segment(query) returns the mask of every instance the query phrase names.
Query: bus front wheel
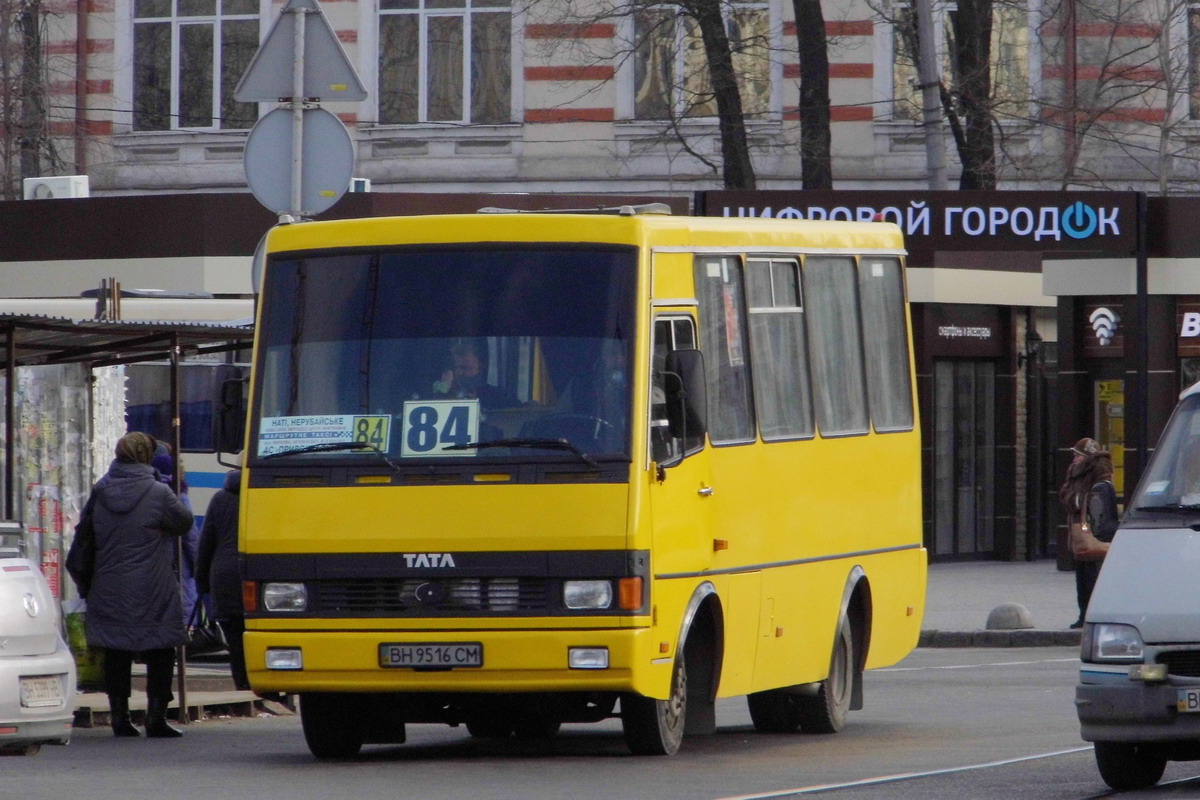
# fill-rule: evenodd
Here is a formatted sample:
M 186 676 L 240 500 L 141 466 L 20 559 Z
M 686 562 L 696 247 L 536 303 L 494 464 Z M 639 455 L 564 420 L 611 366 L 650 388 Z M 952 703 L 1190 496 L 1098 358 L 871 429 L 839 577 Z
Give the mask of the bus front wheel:
M 852 698 L 855 665 L 854 640 L 849 619 L 842 621 L 834 645 L 828 678 L 822 682 L 816 694 L 811 696 L 797 695 L 792 698 L 799 716 L 800 729 L 807 733 L 835 733 L 843 729 Z
M 681 653 L 675 660 L 669 697 L 664 701 L 631 694 L 621 697 L 621 712 L 622 726 L 627 744 L 634 755 L 672 755 L 678 751 L 683 738 L 687 704 L 687 671 L 684 657 Z
M 345 759 L 357 755 L 364 743 L 365 729 L 364 709 L 358 696 L 350 694 L 305 693 L 300 695 L 300 714 L 305 740 L 313 756 L 319 759 Z
M 1158 783 L 1164 773 L 1167 760 L 1160 749 L 1149 743 L 1103 742 L 1095 742 L 1094 747 L 1094 754 L 1101 777 L 1112 788 L 1119 791 L 1147 788 Z

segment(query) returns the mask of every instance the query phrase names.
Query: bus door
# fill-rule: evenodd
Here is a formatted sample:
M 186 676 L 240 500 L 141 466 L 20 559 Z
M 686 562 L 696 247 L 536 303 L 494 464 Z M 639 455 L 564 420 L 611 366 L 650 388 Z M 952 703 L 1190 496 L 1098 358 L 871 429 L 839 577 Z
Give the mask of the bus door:
M 703 431 L 672 430 L 668 418 L 667 405 L 668 379 L 673 351 L 696 349 L 695 321 L 689 315 L 662 315 L 655 319 L 652 352 L 649 444 L 654 467 L 649 494 L 654 534 L 654 562 L 651 567 L 656 575 L 696 572 L 710 568 L 713 554 L 710 501 L 712 490 L 710 464 Z

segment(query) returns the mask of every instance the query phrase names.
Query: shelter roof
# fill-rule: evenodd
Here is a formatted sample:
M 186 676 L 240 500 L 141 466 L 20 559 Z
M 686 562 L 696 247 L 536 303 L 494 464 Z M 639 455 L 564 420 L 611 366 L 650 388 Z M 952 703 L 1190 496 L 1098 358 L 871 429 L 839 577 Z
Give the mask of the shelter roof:
M 254 327 L 208 322 L 78 320 L 38 315 L 0 314 L 0 370 L 16 366 L 87 362 L 99 365 L 166 359 L 170 357 L 172 346 L 179 346 L 185 354 L 221 352 L 249 346 Z

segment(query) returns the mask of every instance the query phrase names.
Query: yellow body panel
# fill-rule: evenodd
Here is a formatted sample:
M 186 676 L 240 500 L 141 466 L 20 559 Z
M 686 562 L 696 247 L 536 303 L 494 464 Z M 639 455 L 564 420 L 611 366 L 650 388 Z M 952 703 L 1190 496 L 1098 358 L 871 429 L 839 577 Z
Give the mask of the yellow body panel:
M 415 486 L 368 483 L 354 486 L 245 488 L 242 495 L 242 551 L 248 554 L 362 553 L 574 550 L 649 551 L 648 616 L 374 619 L 249 619 L 245 648 L 253 686 L 263 691 L 630 691 L 665 699 L 689 608 L 698 594 L 711 590 L 724 616 L 720 695 L 727 696 L 825 679 L 850 582 L 861 576 L 869 588 L 872 621 L 866 667 L 890 665 L 907 655 L 917 642 L 924 606 L 926 553 L 922 546 L 920 502 L 920 443 L 916 425 L 908 432 L 706 448 L 660 474 L 647 453 L 650 333 L 655 314 L 697 314 L 691 264 L 695 253 L 785 254 L 874 252 L 902 255 L 903 242 L 896 226 L 778 220 L 509 214 L 351 220 L 278 226 L 268 235 L 267 253 L 429 243 L 545 242 L 623 244 L 640 249 L 632 417 L 633 458 L 628 483 L 592 485 L 511 484 L 492 476 L 473 485 Z M 380 642 L 450 642 L 482 641 L 485 666 L 432 673 L 379 667 Z M 608 670 L 569 670 L 564 659 L 569 646 L 608 646 L 612 663 Z M 263 670 L 267 647 L 302 647 L 305 669 L 294 672 Z

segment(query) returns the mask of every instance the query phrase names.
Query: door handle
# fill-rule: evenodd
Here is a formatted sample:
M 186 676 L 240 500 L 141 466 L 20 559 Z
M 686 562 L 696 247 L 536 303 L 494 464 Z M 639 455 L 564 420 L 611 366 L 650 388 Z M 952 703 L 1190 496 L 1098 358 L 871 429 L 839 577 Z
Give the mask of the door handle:
M 714 491 L 712 487 L 703 486 L 698 490 L 698 494 L 702 496 L 707 497 L 712 495 Z

